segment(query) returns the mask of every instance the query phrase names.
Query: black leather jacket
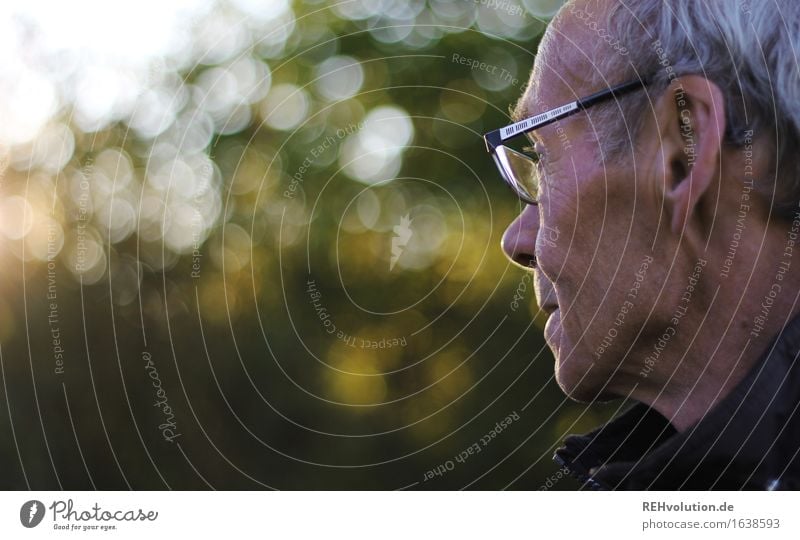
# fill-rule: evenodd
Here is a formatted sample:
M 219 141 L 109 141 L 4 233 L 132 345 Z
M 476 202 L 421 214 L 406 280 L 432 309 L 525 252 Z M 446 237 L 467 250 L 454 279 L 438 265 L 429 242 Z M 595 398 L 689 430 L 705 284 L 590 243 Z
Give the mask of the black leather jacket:
M 569 436 L 553 458 L 587 488 L 597 489 L 656 490 L 795 490 L 800 489 L 800 317 L 796 317 L 773 341 L 764 357 L 724 400 L 686 431 L 678 433 L 663 416 L 644 404 L 636 404 L 607 424 L 587 434 Z

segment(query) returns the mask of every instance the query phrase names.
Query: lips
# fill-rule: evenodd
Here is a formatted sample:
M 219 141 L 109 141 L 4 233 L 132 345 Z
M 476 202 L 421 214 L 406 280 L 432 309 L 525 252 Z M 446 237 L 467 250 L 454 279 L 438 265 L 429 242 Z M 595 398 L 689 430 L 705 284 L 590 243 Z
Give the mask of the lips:
M 554 289 L 550 283 L 542 280 L 539 276 L 535 276 L 540 279 L 535 280 L 534 288 L 539 308 L 549 316 L 550 315 L 559 308 L 556 294 Z
M 557 306 L 554 311 L 550 312 L 544 330 L 544 337 L 546 342 L 550 347 L 556 355 L 558 351 L 557 349 L 560 342 L 561 319 L 560 315 L 560 311 Z
M 548 277 L 541 264 L 543 260 L 538 258 L 539 265 L 533 274 L 533 280 L 534 290 L 539 308 L 548 316 L 544 328 L 544 336 L 546 343 L 557 356 L 561 338 L 561 317 L 558 299 L 554 284 Z
M 554 303 L 545 303 L 539 306 L 541 310 L 545 312 L 548 316 L 552 315 L 558 308 L 558 304 Z

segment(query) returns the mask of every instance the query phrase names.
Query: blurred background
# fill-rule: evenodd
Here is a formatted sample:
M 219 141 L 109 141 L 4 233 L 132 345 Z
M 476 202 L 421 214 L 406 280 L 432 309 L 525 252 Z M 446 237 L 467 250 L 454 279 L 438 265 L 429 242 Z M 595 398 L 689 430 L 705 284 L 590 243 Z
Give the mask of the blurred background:
M 482 133 L 508 123 L 508 110 L 524 88 L 539 38 L 560 0 L 166 0 L 45 2 L 10 0 L 0 4 L 0 452 L 2 489 L 575 489 L 550 458 L 565 435 L 590 429 L 616 411 L 619 404 L 587 406 L 566 401 L 553 380 L 553 358 L 544 344 L 529 277 L 509 264 L 499 248 L 502 231 L 522 208 L 499 179 L 482 143 Z

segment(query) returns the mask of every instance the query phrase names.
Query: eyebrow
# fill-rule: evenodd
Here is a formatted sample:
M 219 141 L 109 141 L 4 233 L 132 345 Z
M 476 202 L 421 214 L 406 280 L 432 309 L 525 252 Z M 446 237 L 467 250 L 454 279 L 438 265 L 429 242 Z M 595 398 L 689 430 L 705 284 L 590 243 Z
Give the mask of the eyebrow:
M 517 101 L 510 109 L 510 118 L 512 123 L 517 123 L 533 116 L 536 114 L 529 105 L 534 103 L 538 100 L 535 100 L 533 84 L 532 82 L 527 89 Z
M 532 110 L 528 107 L 528 101 L 523 95 L 510 110 L 510 117 L 512 124 L 516 124 L 535 115 Z M 540 139 L 537 135 L 537 131 L 533 130 L 525 132 L 525 136 L 529 140 L 531 144 L 536 144 L 540 142 Z
M 513 107 L 510 107 L 510 118 L 512 123 L 518 122 L 532 115 L 528 109 L 526 95 L 522 95 Z
M 533 116 L 525 116 L 509 125 L 488 133 L 484 136 L 489 150 L 506 140 L 553 123 L 590 107 L 597 103 L 611 99 L 617 99 L 621 96 L 634 90 L 647 86 L 649 78 L 638 78 L 616 86 L 599 91 L 582 98 L 575 100 Z M 527 105 L 518 103 L 512 114 L 516 116 L 518 112 L 524 115 L 527 111 Z

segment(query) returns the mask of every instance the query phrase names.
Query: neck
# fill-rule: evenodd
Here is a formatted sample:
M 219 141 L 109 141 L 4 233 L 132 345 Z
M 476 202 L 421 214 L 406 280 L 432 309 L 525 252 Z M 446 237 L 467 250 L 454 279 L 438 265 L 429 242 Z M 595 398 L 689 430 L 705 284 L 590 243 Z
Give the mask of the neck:
M 796 291 L 800 291 L 800 260 L 792 261 L 792 243 L 787 241 L 787 230 L 784 226 L 767 246 L 735 264 L 735 270 L 723 272 L 725 257 L 715 257 L 706 264 L 702 283 L 707 293 L 692 300 L 684 315 L 675 326 L 675 333 L 650 375 L 631 392 L 632 397 L 650 405 L 669 420 L 677 430 L 682 431 L 692 426 L 729 393 L 763 357 L 773 339 L 800 311 L 800 303 Z

